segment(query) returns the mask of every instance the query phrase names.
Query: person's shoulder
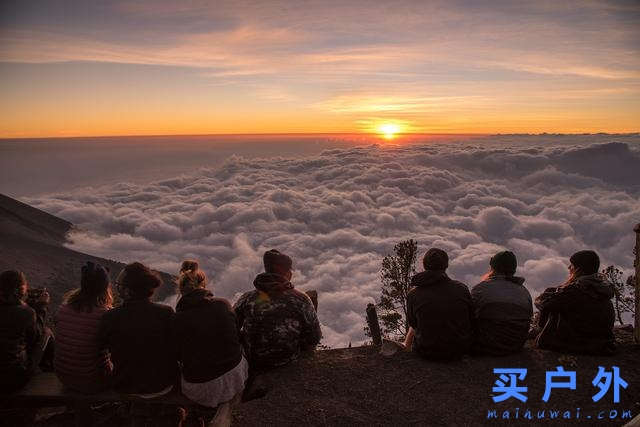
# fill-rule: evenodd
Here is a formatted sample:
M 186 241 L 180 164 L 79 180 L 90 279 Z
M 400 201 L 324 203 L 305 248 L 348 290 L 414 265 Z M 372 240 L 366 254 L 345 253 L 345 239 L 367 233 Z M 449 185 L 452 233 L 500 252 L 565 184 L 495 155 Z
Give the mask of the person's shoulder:
M 165 304 L 153 302 L 152 301 L 151 305 L 155 311 L 166 315 L 170 315 L 175 313 L 174 309 L 170 306 Z
M 229 310 L 232 310 L 232 306 L 230 302 L 227 299 L 219 297 L 211 297 L 209 300 L 213 306 L 218 307 L 223 307 Z
M 469 293 L 469 289 L 468 285 L 460 281 L 453 279 L 450 278 L 450 284 L 460 291 L 463 292 Z
M 297 289 L 293 288 L 286 291 L 285 291 L 284 295 L 285 295 L 289 298 L 299 303 L 304 305 L 308 304 L 312 306 L 313 306 L 313 304 L 309 296 L 305 293 Z
M 256 297 L 258 293 L 258 291 L 254 289 L 255 290 L 250 290 L 245 292 L 241 295 L 233 306 L 234 309 L 238 309 L 238 308 L 243 306 L 248 302 L 253 301 Z
M 471 287 L 471 291 L 479 291 L 484 289 L 488 287 L 489 286 L 489 282 L 488 280 L 484 280 Z

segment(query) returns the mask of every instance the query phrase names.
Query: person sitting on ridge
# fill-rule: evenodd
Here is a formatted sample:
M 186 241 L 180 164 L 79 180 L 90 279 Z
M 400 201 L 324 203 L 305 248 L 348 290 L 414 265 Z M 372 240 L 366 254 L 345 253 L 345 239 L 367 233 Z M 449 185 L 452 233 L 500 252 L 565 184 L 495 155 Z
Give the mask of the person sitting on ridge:
M 517 265 L 517 260 L 515 254 L 509 251 L 500 251 L 490 259 L 490 269 L 481 282 L 472 288 L 471 295 L 475 312 L 474 340 L 472 346 L 473 353 L 491 355 L 506 355 L 520 351 L 528 337 L 528 333 L 533 312 L 531 295 L 523 285 L 525 278 L 515 276 Z
M 101 348 L 106 348 L 110 351 L 113 364 L 113 387 L 118 392 L 144 398 L 156 397 L 170 392 L 177 378 L 178 368 L 174 347 L 171 338 L 171 330 L 175 312 L 170 306 L 153 303 L 150 299 L 162 282 L 159 275 L 138 261 L 125 266 L 116 279 L 117 290 L 123 300 L 123 304 L 104 313 L 99 324 L 98 343 Z
M 9 393 L 19 389 L 27 383 L 40 363 L 46 344 L 46 334 L 44 317 L 49 300 L 49 296 L 46 290 L 41 293 L 37 301 L 39 310 L 35 310 L 24 302 L 27 296 L 28 284 L 26 277 L 22 272 L 10 270 L 0 273 L 0 392 Z
M 539 348 L 562 352 L 601 355 L 611 355 L 615 350 L 615 338 L 613 332 L 614 318 L 614 310 L 611 299 L 614 295 L 614 286 L 598 273 L 600 264 L 599 256 L 593 250 L 585 250 L 574 253 L 570 258 L 569 277 L 561 286 L 548 288 L 536 298 L 535 303 L 540 312 L 540 325 L 542 329 L 535 342 Z
M 177 304 L 173 333 L 174 341 L 177 346 L 178 359 L 182 362 L 182 394 L 200 405 L 210 408 L 216 408 L 219 404 L 230 401 L 242 392 L 248 376 L 248 364 L 243 355 L 235 316 L 229 302 L 225 299 L 214 297 L 212 293 L 206 289 L 207 281 L 205 273 L 199 269 L 198 261 L 186 260 L 182 264 L 177 282 L 181 296 Z M 195 416 L 209 419 L 211 414 L 203 413 Z
M 56 315 L 56 325 L 57 343 L 54 359 L 55 372 L 62 383 L 68 388 L 85 393 L 96 393 L 109 387 L 108 381 L 112 368 L 108 352 L 98 344 L 98 329 L 101 318 L 106 312 L 112 308 L 113 298 L 108 270 L 101 265 L 88 262 L 81 268 L 81 279 L 80 288 L 74 290 L 67 294 Z
M 466 284 L 450 279 L 446 273 L 448 266 L 448 256 L 446 252 L 437 248 L 430 248 L 423 257 L 423 264 L 425 271 L 417 274 L 413 277 L 411 283 L 412 287 L 407 296 L 407 319 L 410 330 L 404 345 L 424 357 L 430 359 L 447 360 L 456 359 L 468 352 L 472 339 L 472 331 L 473 309 L 470 294 Z
M 258 275 L 253 282 L 256 289 L 245 293 L 239 299 L 234 308 L 243 337 L 252 371 L 286 365 L 297 358 L 302 351 L 314 349 L 321 339 L 320 325 L 313 304 L 307 295 L 295 289 L 291 282 L 292 272 L 292 261 L 290 257 L 274 249 L 265 252 L 263 259 L 265 272 Z

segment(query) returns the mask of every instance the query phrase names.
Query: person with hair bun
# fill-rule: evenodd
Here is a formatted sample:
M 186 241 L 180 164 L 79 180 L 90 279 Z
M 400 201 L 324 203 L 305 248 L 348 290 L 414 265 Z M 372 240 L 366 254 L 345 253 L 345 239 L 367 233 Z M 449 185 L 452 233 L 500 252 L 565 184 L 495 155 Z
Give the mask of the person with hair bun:
M 481 282 L 472 288 L 471 293 L 475 313 L 474 340 L 472 346 L 472 353 L 500 356 L 520 352 L 527 338 L 533 311 L 531 294 L 523 285 L 525 279 L 515 275 L 517 267 L 517 259 L 514 253 L 510 251 L 500 251 L 489 260 L 490 269 Z
M 86 393 L 96 393 L 108 387 L 108 380 L 112 367 L 108 353 L 105 348 L 100 346 L 98 342 L 98 329 L 101 318 L 106 312 L 112 308 L 113 298 L 108 270 L 99 264 L 88 262 L 81 268 L 81 279 L 80 288 L 74 290 L 67 294 L 56 315 L 56 350 L 54 354 L 54 368 L 59 379 L 67 388 Z
M 99 348 L 106 348 L 110 351 L 113 368 L 112 385 L 117 392 L 144 398 L 150 398 L 170 393 L 177 378 L 178 366 L 171 334 L 174 311 L 170 306 L 154 303 L 150 300 L 156 290 L 163 282 L 157 274 L 138 261 L 125 266 L 116 279 L 117 290 L 123 301 L 122 305 L 104 313 L 99 324 L 98 341 Z
M 603 355 L 612 355 L 615 350 L 615 340 L 613 329 L 615 319 L 613 305 L 611 299 L 614 295 L 614 287 L 599 272 L 600 260 L 596 252 L 589 250 L 582 250 L 572 255 L 568 266 L 569 277 L 561 286 L 547 288 L 535 301 L 535 305 L 541 311 L 539 324 L 542 329 L 535 342 L 539 348 L 568 353 Z
M 230 304 L 227 300 L 215 297 L 207 288 L 206 274 L 200 269 L 197 261 L 188 260 L 183 262 L 176 282 L 181 296 L 177 304 L 173 332 L 177 355 L 182 367 L 181 383 L 182 393 L 191 400 L 207 408 L 215 408 L 241 394 L 248 376 L 248 364 L 243 355 L 237 326 L 236 317 Z M 207 419 L 211 414 L 202 413 L 195 415 Z

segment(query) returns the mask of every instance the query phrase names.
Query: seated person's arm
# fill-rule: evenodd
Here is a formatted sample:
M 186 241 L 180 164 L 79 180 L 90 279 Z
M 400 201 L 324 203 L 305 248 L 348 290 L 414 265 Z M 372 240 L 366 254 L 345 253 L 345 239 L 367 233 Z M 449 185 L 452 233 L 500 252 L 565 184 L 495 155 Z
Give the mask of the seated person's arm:
M 322 337 L 321 329 L 317 314 L 310 299 L 309 299 L 307 303 L 302 306 L 302 327 L 300 339 L 301 340 L 300 344 L 302 351 L 313 350 L 320 341 Z
M 567 306 L 571 306 L 574 303 L 577 290 L 572 286 L 564 286 L 562 287 L 553 287 L 545 289 L 545 291 L 536 298 L 535 303 L 536 307 L 542 312 L 548 313 L 551 312 L 558 312 L 564 310 Z
M 409 327 L 407 334 L 403 343 L 403 345 L 407 350 L 411 350 L 415 334 L 415 331 L 413 327 Z
M 236 318 L 238 331 L 242 329 L 244 322 L 245 316 L 244 311 L 244 304 L 245 298 L 241 297 L 232 308 L 232 310 L 234 313 Z

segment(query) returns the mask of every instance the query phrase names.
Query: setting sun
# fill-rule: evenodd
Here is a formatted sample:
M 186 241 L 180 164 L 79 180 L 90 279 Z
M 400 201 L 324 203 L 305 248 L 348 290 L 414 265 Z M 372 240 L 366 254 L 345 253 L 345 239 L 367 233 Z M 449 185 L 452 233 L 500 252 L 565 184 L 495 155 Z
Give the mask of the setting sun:
M 392 123 L 384 123 L 380 125 L 379 125 L 377 129 L 379 133 L 383 135 L 384 138 L 388 139 L 392 139 L 400 130 L 400 126 L 396 124 Z

